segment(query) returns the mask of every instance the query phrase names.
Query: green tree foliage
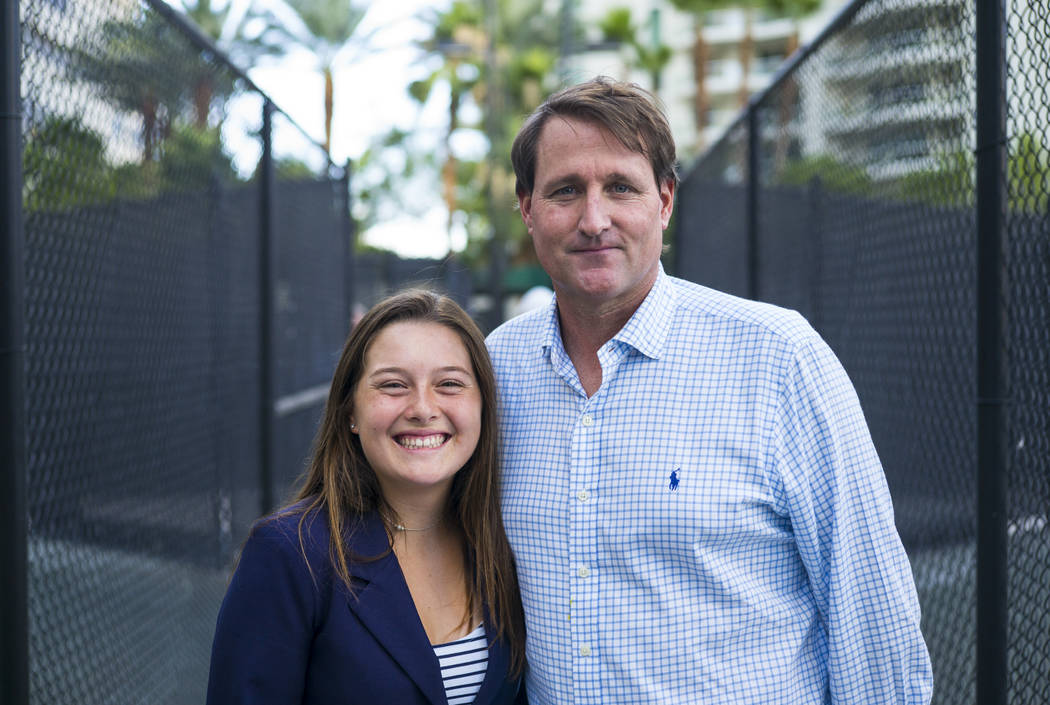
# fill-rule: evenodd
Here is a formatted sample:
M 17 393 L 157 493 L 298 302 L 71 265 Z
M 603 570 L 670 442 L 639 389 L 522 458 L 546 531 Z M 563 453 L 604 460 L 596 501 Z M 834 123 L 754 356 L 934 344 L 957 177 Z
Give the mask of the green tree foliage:
M 433 33 L 419 45 L 436 66 L 425 77 L 410 84 L 408 88 L 410 95 L 422 105 L 427 103 L 436 86 L 446 86 L 448 91 L 447 126 L 442 141 L 443 163 L 441 170 L 442 192 L 448 214 L 447 228 L 451 232 L 459 206 L 460 181 L 457 177 L 457 157 L 452 148 L 453 137 L 462 124 L 460 113 L 462 105 L 471 97 L 481 78 L 480 68 L 475 58 L 484 52 L 486 38 L 483 31 L 481 8 L 474 4 L 458 0 L 445 13 L 433 12 L 431 18 Z M 479 125 L 467 125 L 475 130 Z
M 620 44 L 628 44 L 636 41 L 636 28 L 633 22 L 630 7 L 611 7 L 599 22 L 598 27 L 601 32 L 603 41 Z
M 514 209 L 515 201 L 509 149 L 524 117 L 557 85 L 554 70 L 558 58 L 552 48 L 558 45 L 558 28 L 545 13 L 542 0 L 490 0 L 486 5 L 496 10 L 496 17 L 486 16 L 480 0 L 456 0 L 446 11 L 429 13 L 425 18 L 432 30 L 419 46 L 428 72 L 408 88 L 411 96 L 422 106 L 438 99 L 446 100 L 447 123 L 435 168 L 440 169 L 444 201 L 449 210 L 449 227 L 465 228 L 468 242 L 464 257 L 476 263 L 487 259 L 488 242 L 494 236 L 508 243 L 512 259 L 530 255 L 526 233 Z M 454 136 L 474 137 L 468 142 L 488 144 L 486 155 L 456 153 Z M 417 159 L 416 166 L 430 168 Z
M 942 155 L 937 160 L 937 165 L 930 169 L 911 172 L 901 178 L 899 189 L 902 199 L 942 206 L 972 207 L 974 202 L 975 184 L 975 161 L 972 153 L 961 151 Z
M 816 180 L 820 181 L 821 187 L 826 190 L 859 195 L 870 195 L 873 190 L 872 180 L 863 167 L 846 164 L 828 155 L 816 155 L 787 162 L 779 172 L 776 179 L 777 184 L 788 186 L 807 186 Z
M 1038 135 L 1024 132 L 1010 140 L 1006 166 L 1007 206 L 1013 212 L 1045 214 L 1050 211 L 1050 148 L 1041 142 Z M 976 177 L 976 159 L 971 151 L 959 151 L 942 155 L 934 168 L 914 172 L 902 178 L 900 185 L 901 196 L 907 199 L 942 206 L 972 207 L 975 201 Z
M 175 128 L 162 147 L 162 153 L 158 162 L 161 189 L 172 191 L 204 189 L 217 179 L 227 182 L 235 181 L 236 175 L 229 158 L 223 151 L 219 128 L 200 128 L 194 125 L 180 125 Z
M 150 162 L 113 165 L 107 157 L 102 136 L 82 125 L 80 119 L 51 116 L 39 127 L 30 129 L 26 137 L 23 155 L 24 206 L 27 211 L 51 211 L 110 202 L 116 199 L 140 199 L 153 197 L 163 192 L 207 189 L 216 178 L 230 183 L 237 178 L 229 158 L 222 149 L 218 128 L 199 129 L 194 125 L 176 126 Z
M 117 191 L 114 176 L 106 160 L 104 143 L 100 135 L 84 127 L 78 118 L 68 118 L 52 116 L 41 125 L 31 129 L 26 136 L 23 152 L 23 194 L 24 207 L 27 212 L 50 210 L 61 210 L 73 207 L 107 202 L 115 197 Z
M 214 41 L 219 48 L 225 52 L 236 65 L 243 66 L 249 65 L 259 58 L 261 51 L 257 44 L 243 38 L 244 18 L 231 25 L 231 14 L 232 2 L 226 2 L 217 7 L 211 0 L 180 0 L 183 13 L 204 35 Z M 214 101 L 223 99 L 231 93 L 233 86 L 232 82 L 224 72 L 217 74 L 203 62 L 198 62 L 190 76 L 193 86 L 193 99 L 197 126 L 203 128 L 208 125 L 210 112 Z
M 1050 201 L 1050 148 L 1040 142 L 1039 137 L 1031 133 L 1022 133 L 1011 147 L 1008 162 L 1008 204 L 1013 211 L 1048 214 Z
M 183 123 L 191 122 L 201 131 L 209 130 L 211 110 L 216 101 L 224 101 L 234 88 L 233 76 L 202 57 L 196 46 L 159 14 L 144 9 L 128 16 L 110 19 L 103 23 L 96 42 L 56 46 L 56 51 L 63 55 L 67 76 L 77 84 L 92 84 L 95 94 L 117 109 L 138 115 L 141 121 L 140 135 L 143 165 L 157 159 L 162 143 Z
M 653 91 L 659 91 L 661 84 L 661 75 L 672 57 L 671 47 L 655 41 L 655 31 L 654 40 L 647 45 L 638 39 L 639 28 L 634 23 L 630 7 L 611 7 L 598 24 L 604 43 L 621 45 L 629 51 L 625 61 L 625 75 L 635 66 L 648 73 Z

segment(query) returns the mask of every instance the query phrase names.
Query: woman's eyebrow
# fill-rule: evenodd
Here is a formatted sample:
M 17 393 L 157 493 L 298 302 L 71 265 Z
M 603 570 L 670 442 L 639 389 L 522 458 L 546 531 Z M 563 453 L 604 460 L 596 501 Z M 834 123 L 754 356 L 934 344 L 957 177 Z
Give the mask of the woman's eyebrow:
M 376 369 L 368 374 L 369 378 L 384 374 L 390 373 L 397 374 L 408 374 L 404 368 L 393 366 Z M 473 374 L 470 370 L 457 365 L 449 365 L 434 370 L 439 373 L 450 372 L 460 372 L 466 374 Z

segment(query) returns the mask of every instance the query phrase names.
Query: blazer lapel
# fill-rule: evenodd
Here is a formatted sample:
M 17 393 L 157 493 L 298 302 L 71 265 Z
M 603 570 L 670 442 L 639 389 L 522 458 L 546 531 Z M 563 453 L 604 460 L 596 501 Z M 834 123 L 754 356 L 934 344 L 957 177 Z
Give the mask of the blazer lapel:
M 420 620 L 396 557 L 391 553 L 378 560 L 351 564 L 351 574 L 366 583 L 355 590 L 355 595 L 346 599 L 349 608 L 434 705 L 445 705 L 446 701 L 438 661 Z M 374 515 L 360 528 L 360 534 L 353 537 L 353 549 L 362 556 L 379 555 L 388 549 L 388 540 L 381 522 Z

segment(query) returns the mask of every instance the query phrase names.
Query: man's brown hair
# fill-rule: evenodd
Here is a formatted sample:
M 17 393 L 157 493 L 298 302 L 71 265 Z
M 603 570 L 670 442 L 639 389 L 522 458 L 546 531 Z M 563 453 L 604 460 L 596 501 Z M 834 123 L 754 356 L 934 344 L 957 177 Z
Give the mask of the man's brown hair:
M 657 186 L 669 181 L 678 184 L 674 140 L 664 112 L 656 97 L 635 84 L 617 81 L 604 77 L 597 78 L 572 86 L 553 94 L 526 119 L 512 146 L 511 158 L 516 178 L 516 192 L 519 197 L 531 194 L 534 184 L 538 143 L 544 126 L 551 117 L 571 118 L 596 124 L 609 131 L 628 149 L 644 155 L 650 160 Z

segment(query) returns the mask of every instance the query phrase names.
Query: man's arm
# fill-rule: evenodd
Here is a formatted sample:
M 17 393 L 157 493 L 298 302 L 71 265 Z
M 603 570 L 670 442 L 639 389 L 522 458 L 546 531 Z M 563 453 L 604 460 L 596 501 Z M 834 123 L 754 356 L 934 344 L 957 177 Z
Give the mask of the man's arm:
M 909 562 L 895 528 L 891 500 L 882 467 L 870 437 L 857 396 L 843 368 L 827 345 L 815 334 L 798 350 L 793 368 L 787 376 L 780 404 L 777 454 L 798 549 L 809 574 L 816 603 L 827 632 L 827 664 L 832 703 L 891 703 L 925 705 L 932 695 L 932 672 L 928 652 L 920 630 L 919 604 Z

